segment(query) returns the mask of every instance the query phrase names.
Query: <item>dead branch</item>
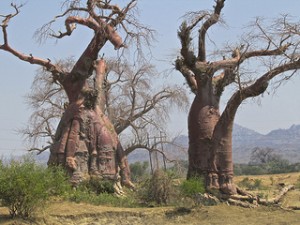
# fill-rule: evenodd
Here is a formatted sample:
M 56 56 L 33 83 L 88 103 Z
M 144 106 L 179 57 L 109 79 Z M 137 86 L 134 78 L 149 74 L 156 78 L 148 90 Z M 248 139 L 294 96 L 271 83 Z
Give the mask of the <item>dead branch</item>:
M 42 148 L 31 148 L 27 151 L 30 152 L 37 152 L 37 156 L 38 155 L 49 149 L 50 149 L 51 145 L 47 145 L 49 146 L 46 146 Z
M 230 198 L 226 201 L 231 205 L 240 206 L 246 208 L 256 208 L 257 206 L 257 205 L 249 203 L 250 202 L 246 202 L 239 200 Z
M 152 110 L 157 106 L 157 104 L 161 103 L 162 101 L 170 99 L 174 94 L 174 91 L 164 90 L 157 93 L 150 99 L 146 100 L 144 105 L 141 110 L 137 110 L 140 108 L 137 108 L 135 104 L 134 97 L 133 97 L 130 109 L 130 112 L 127 119 L 123 119 L 119 121 L 115 124 L 115 126 L 117 133 L 120 133 L 128 127 L 136 120 L 140 118 L 147 113 Z
M 231 195 L 227 198 L 225 198 L 228 203 L 232 205 L 235 205 L 247 208 L 254 208 L 260 205 L 264 205 L 268 206 L 273 205 L 277 205 L 281 200 L 287 192 L 294 189 L 294 185 L 290 185 L 281 189 L 280 193 L 275 197 L 270 199 L 264 199 L 257 196 L 253 196 L 253 195 L 239 188 L 237 188 L 240 195 Z M 297 210 L 298 208 L 299 207 L 295 207 L 291 206 L 293 207 L 285 207 L 288 209 L 292 209 Z
M 290 206 L 286 207 L 287 209 L 294 210 L 300 210 L 300 206 Z
M 8 34 L 7 29 L 9 21 L 14 17 L 19 14 L 19 7 L 13 4 L 12 3 L 12 7 L 17 11 L 13 14 L 11 14 L 4 16 L 5 18 L 2 22 L 1 24 L 4 42 L 4 44 L 0 45 L 0 49 L 8 52 L 12 54 L 21 60 L 27 62 L 31 64 L 35 64 L 43 66 L 47 70 L 53 74 L 54 76 L 60 78 L 63 73 L 63 72 L 58 66 L 51 63 L 51 60 L 47 59 L 44 59 L 36 57 L 31 54 L 28 55 L 21 53 L 10 46 L 8 40 Z
M 264 199 L 258 198 L 258 203 L 264 205 L 278 204 L 282 198 L 283 198 L 285 194 L 286 195 L 289 191 L 294 189 L 294 185 L 289 185 L 285 187 L 284 187 L 276 197 L 269 199 Z
M 11 2 L 11 6 L 14 8 L 15 12 L 16 13 L 5 15 L 0 15 L 0 17 L 4 17 L 4 19 L 2 21 L 1 27 L 7 27 L 10 20 L 14 17 L 18 15 L 20 11 L 20 8 L 24 5 L 21 5 L 17 6 L 16 4 L 12 3 Z
M 27 62 L 31 64 L 34 64 L 42 66 L 48 70 L 50 72 L 56 77 L 59 79 L 64 73 L 59 67 L 54 64 L 51 63 L 48 59 L 44 59 L 36 57 L 31 54 L 28 55 L 24 54 L 21 53 L 10 47 L 7 42 L 4 45 L 0 46 L 0 49 L 9 52 L 21 60 Z M 7 39 L 7 35 L 6 32 L 3 32 L 5 36 L 5 39 Z
M 158 152 L 159 153 L 165 158 L 167 162 L 172 163 L 172 162 L 176 162 L 177 160 L 170 159 L 166 154 L 165 152 L 161 150 L 156 147 L 157 146 L 163 143 L 169 143 L 167 142 L 156 142 L 153 146 L 149 146 L 145 144 L 139 144 L 131 145 L 130 147 L 126 148 L 124 152 L 126 156 L 127 155 L 128 155 L 135 150 L 140 149 L 144 149 L 150 152 L 150 153 L 154 152 Z

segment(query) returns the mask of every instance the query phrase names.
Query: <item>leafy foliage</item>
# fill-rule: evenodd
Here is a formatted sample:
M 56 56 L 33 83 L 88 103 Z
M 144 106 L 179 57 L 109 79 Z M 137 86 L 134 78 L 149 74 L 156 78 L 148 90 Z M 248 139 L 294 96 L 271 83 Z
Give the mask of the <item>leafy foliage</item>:
M 89 193 L 93 193 L 97 195 L 101 194 L 102 193 L 106 193 L 110 194 L 114 193 L 113 182 L 114 181 L 105 180 L 93 177 L 90 178 L 90 179 L 83 181 L 80 183 L 78 189 L 85 192 L 85 191 Z
M 252 150 L 250 161 L 248 164 L 235 164 L 234 167 L 234 171 L 235 175 L 250 175 L 271 174 L 282 173 L 299 172 L 300 170 L 300 164 L 298 163 L 292 164 L 281 156 L 275 153 L 274 154 L 274 149 L 266 147 L 267 148 L 261 148 L 257 147 Z
M 119 207 L 136 207 L 137 205 L 136 199 L 132 196 L 122 196 L 122 197 L 114 195 L 113 181 L 96 178 L 91 178 L 91 179 L 81 182 L 79 186 L 75 189 L 71 191 L 67 197 L 67 200 L 72 201 L 77 203 L 82 202 L 88 203 L 94 205 L 103 205 Z
M 0 171 L 0 196 L 2 205 L 8 207 L 11 217 L 19 216 L 24 217 L 29 217 L 39 208 L 45 205 L 46 200 L 51 196 L 63 195 L 70 187 L 65 174 L 61 168 L 45 168 L 44 166 L 38 165 L 29 157 L 24 157 L 21 161 L 12 160 L 8 165 L 1 162 Z
M 67 200 L 78 203 L 83 202 L 94 205 L 102 205 L 118 207 L 137 207 L 138 205 L 136 201 L 136 199 L 131 196 L 118 197 L 112 194 L 108 193 L 104 193 L 96 194 L 97 193 L 81 190 L 73 190 L 73 192 L 69 195 Z
M 149 162 L 145 161 L 143 162 L 137 162 L 130 164 L 131 177 L 132 181 L 136 182 L 137 181 L 147 175 L 149 173 L 147 173 L 149 169 Z
M 205 192 L 205 187 L 204 183 L 203 178 L 196 177 L 185 180 L 181 183 L 181 184 L 180 188 L 182 193 L 186 196 L 192 198 L 194 198 L 195 195 L 199 193 L 201 193 L 201 194 Z
M 270 162 L 265 164 L 252 165 L 248 164 L 235 164 L 234 167 L 234 174 L 237 175 L 253 175 L 272 174 L 286 173 L 295 172 L 299 172 L 300 170 L 300 163 L 290 164 L 287 160 L 283 159 L 282 160 Z

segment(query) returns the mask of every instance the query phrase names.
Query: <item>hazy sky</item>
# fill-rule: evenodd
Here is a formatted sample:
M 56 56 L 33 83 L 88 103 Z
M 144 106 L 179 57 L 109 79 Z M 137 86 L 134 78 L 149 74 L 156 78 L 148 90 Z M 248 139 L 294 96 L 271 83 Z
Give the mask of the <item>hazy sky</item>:
M 0 99 L 2 103 L 0 114 L 0 153 L 18 153 L 25 150 L 22 137 L 15 131 L 25 126 L 31 112 L 26 105 L 24 96 L 29 92 L 37 66 L 22 62 L 6 52 L 0 50 Z M 60 13 L 60 4 L 63 0 L 23 0 L 27 3 L 22 9 L 20 14 L 10 22 L 8 30 L 10 45 L 16 49 L 27 54 L 31 53 L 35 56 L 44 58 L 57 59 L 73 56 L 78 57 L 86 46 L 92 36 L 89 32 L 76 32 L 71 36 L 57 42 L 49 41 L 42 45 L 37 44 L 33 38 L 34 31 L 45 23 L 49 21 L 56 15 Z M 143 22 L 157 31 L 156 42 L 153 47 L 154 58 L 152 63 L 157 65 L 160 70 L 173 68 L 172 63 L 176 57 L 180 44 L 176 33 L 182 20 L 181 16 L 188 11 L 196 11 L 213 8 L 214 0 L 140 0 L 138 5 L 140 9 L 140 17 Z M 273 129 L 282 128 L 288 128 L 294 124 L 300 124 L 300 80 L 299 76 L 278 89 L 275 94 L 265 94 L 260 100 L 260 105 L 255 101 L 248 101 L 239 108 L 235 123 L 265 134 Z M 222 42 L 232 41 L 243 32 L 242 28 L 258 16 L 262 17 L 273 18 L 281 14 L 290 14 L 300 21 L 299 11 L 300 7 L 300 0 L 226 0 L 223 12 L 224 20 L 228 23 L 226 27 L 219 26 L 210 33 L 210 38 Z M 187 134 L 187 113 L 174 113 L 171 118 L 170 125 L 170 130 Z M 10 0 L 0 0 L 0 14 L 5 15 L 11 13 Z M 170 78 L 181 84 L 185 81 L 178 72 L 174 71 Z M 4 42 L 2 36 L 0 36 L 0 43 Z M 118 54 L 111 50 L 111 55 Z

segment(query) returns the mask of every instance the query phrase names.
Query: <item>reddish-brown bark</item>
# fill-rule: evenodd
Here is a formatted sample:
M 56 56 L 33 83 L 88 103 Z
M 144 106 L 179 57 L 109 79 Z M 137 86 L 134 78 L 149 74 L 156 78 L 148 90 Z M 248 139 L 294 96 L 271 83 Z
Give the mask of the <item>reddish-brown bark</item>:
M 55 141 L 50 150 L 51 153 L 48 164 L 62 165 L 66 167 L 73 179 L 74 184 L 91 175 L 110 179 L 114 179 L 117 174 L 121 171 L 123 183 L 132 186 L 129 177 L 129 170 L 126 158 L 116 132 L 112 124 L 102 110 L 104 101 L 102 100 L 103 96 L 103 92 L 100 88 L 104 78 L 105 68 L 105 62 L 102 58 L 94 64 L 96 72 L 94 90 L 80 79 L 79 80 L 73 79 L 71 83 L 67 83 L 70 103 L 65 112 L 58 127 L 56 134 Z

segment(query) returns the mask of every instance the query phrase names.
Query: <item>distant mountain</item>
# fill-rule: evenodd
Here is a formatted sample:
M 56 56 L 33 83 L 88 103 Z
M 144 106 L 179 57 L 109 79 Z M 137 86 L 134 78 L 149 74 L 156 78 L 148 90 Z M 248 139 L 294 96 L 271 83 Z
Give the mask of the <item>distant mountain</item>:
M 293 163 L 300 162 L 300 125 L 294 125 L 287 129 L 280 129 L 274 130 L 265 135 L 259 133 L 253 130 L 243 127 L 239 125 L 235 124 L 233 130 L 233 159 L 235 163 L 248 163 L 250 158 L 251 152 L 255 147 L 268 147 L 274 149 L 274 153 L 278 154 Z M 185 147 L 185 150 L 182 149 L 178 149 L 173 146 L 166 146 L 165 149 L 166 153 L 177 159 L 179 158 L 187 161 L 188 137 L 184 135 L 180 135 L 175 141 L 179 145 Z M 144 150 L 133 152 L 133 153 L 129 155 L 129 162 L 142 161 L 149 160 L 149 153 Z
M 245 144 L 251 146 L 251 145 L 255 145 L 256 141 L 262 139 L 264 135 L 261 134 L 255 131 L 241 126 L 236 124 L 234 124 L 233 131 L 233 146 L 236 147 L 245 146 Z

